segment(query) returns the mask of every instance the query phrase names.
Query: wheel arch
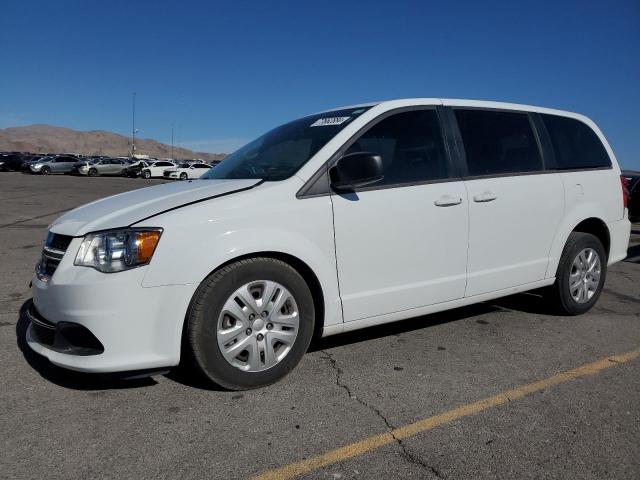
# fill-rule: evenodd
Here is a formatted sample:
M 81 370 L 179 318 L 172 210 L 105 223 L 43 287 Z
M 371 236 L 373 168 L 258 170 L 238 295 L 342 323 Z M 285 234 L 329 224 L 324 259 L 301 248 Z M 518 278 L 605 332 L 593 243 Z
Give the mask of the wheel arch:
M 314 338 L 318 338 L 321 336 L 325 321 L 325 300 L 322 286 L 316 274 L 308 264 L 296 256 L 287 253 L 275 251 L 261 251 L 240 255 L 230 259 L 219 265 L 209 272 L 202 280 L 203 281 L 211 275 L 229 265 L 245 259 L 258 258 L 270 258 L 280 260 L 294 268 L 303 278 L 307 284 L 311 292 L 314 303 L 315 322 L 314 329 Z M 181 339 L 181 357 L 184 358 L 186 351 L 187 328 L 188 324 L 187 320 L 192 303 L 198 292 L 197 288 L 191 298 L 183 321 Z
M 562 253 L 567 242 L 570 234 L 574 232 L 590 233 L 597 237 L 603 244 L 608 259 L 611 245 L 611 236 L 606 222 L 599 215 L 584 215 L 582 216 L 574 216 L 570 221 L 566 221 L 563 226 L 557 234 L 550 251 L 549 260 L 547 271 L 546 278 L 555 277 Z
M 571 233 L 576 232 L 588 233 L 597 237 L 602 242 L 605 252 L 608 258 L 610 251 L 611 239 L 609 230 L 605 222 L 599 218 L 595 217 L 591 217 L 583 220 L 574 227 Z

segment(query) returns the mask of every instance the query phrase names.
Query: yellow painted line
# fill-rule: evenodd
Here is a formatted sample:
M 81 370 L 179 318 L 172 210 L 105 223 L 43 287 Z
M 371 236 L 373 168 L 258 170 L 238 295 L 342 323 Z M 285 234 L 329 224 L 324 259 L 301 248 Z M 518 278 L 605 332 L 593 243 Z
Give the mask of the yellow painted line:
M 532 383 L 514 388 L 476 402 L 460 406 L 437 415 L 426 418 L 381 434 L 369 437 L 354 443 L 343 446 L 320 455 L 265 472 L 254 477 L 254 480 L 280 480 L 291 479 L 329 465 L 355 457 L 402 439 L 408 438 L 451 422 L 504 404 L 524 397 L 528 395 L 584 376 L 595 375 L 602 371 L 615 365 L 629 362 L 640 357 L 640 349 L 618 355 L 607 357 L 591 363 L 586 364 L 575 369 L 559 373 L 548 378 Z

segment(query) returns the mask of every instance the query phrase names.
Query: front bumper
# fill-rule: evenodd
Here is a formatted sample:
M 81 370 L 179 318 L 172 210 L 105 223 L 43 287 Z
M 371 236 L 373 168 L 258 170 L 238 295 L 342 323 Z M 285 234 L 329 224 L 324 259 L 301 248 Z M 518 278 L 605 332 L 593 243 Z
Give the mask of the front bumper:
M 182 327 L 189 303 L 197 285 L 171 285 L 156 287 L 143 287 L 142 283 L 147 267 L 111 274 L 104 274 L 91 268 L 74 266 L 73 258 L 82 239 L 76 238 L 72 242 L 53 275 L 47 283 L 35 278 L 32 282 L 33 304 L 36 313 L 57 331 L 66 324 L 78 325 L 86 328 L 103 348 L 102 352 L 80 355 L 72 349 L 66 351 L 55 343 L 49 344 L 37 335 L 33 323 L 28 329 L 27 342 L 32 349 L 59 366 L 79 371 L 92 372 L 118 372 L 159 368 L 173 366 L 179 364 Z

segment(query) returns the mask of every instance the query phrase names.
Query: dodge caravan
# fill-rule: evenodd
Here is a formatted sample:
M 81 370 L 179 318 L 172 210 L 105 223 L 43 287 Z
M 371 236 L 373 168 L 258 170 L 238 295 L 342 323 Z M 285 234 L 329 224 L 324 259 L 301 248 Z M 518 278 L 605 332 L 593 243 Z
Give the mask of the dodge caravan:
M 569 315 L 583 314 L 593 306 L 602 291 L 608 266 L 626 257 L 630 231 L 625 188 L 615 156 L 599 128 L 583 115 L 522 105 L 463 100 L 407 99 L 347 107 L 311 115 L 282 125 L 241 148 L 197 180 L 160 185 L 116 195 L 70 211 L 51 224 L 33 280 L 27 340 L 31 348 L 59 366 L 86 372 L 152 372 L 186 362 L 217 384 L 230 389 L 247 389 L 274 383 L 292 370 L 303 356 L 314 334 L 326 336 L 467 305 L 542 287 L 558 310 Z

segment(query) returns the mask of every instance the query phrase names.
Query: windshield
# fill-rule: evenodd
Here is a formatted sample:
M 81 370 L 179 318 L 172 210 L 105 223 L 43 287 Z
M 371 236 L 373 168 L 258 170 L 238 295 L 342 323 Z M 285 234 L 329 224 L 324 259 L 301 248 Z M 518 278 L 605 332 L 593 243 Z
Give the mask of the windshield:
M 224 159 L 220 164 L 206 172 L 201 178 L 206 179 L 247 179 L 282 180 L 291 176 L 297 171 L 317 152 L 338 133 L 355 118 L 371 107 L 361 107 L 339 110 L 335 110 L 302 118 L 276 128 L 241 148 Z

